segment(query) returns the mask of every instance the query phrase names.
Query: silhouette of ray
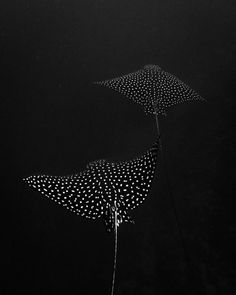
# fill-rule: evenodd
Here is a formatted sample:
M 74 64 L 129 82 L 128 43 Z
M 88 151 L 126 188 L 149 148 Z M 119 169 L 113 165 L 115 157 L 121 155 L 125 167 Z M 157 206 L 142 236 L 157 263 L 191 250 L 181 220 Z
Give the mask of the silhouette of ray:
M 115 235 L 115 244 L 114 265 L 112 283 L 112 289 L 111 294 L 113 294 L 115 278 L 117 249 L 117 229 L 120 224 L 124 222 L 133 222 L 128 212 L 134 209 L 141 204 L 147 198 L 151 185 L 157 163 L 158 141 L 140 157 L 130 161 L 124 162 L 112 163 L 105 160 L 99 160 L 89 163 L 84 171 L 75 175 L 63 176 L 33 175 L 23 179 L 28 185 L 62 206 L 80 216 L 91 219 L 102 219 L 108 232 L 114 231 Z

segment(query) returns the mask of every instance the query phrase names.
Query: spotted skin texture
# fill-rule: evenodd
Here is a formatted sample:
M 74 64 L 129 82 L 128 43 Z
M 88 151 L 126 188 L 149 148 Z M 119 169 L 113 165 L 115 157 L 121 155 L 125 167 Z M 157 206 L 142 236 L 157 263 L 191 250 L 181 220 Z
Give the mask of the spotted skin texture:
M 102 218 L 108 231 L 114 230 L 114 203 L 116 207 L 118 221 L 118 225 L 124 222 L 133 222 L 127 212 L 134 209 L 138 206 L 147 198 L 151 185 L 157 162 L 158 143 L 155 143 L 146 153 L 139 158 L 126 162 L 111 163 L 104 160 L 100 160 L 89 163 L 84 171 L 78 174 L 65 176 L 34 175 L 23 179 L 28 185 L 62 206 L 80 216 L 92 219 Z
M 147 65 L 137 71 L 115 78 L 103 81 L 96 82 L 94 83 L 108 87 L 120 93 L 136 102 L 144 107 L 145 113 L 157 114 L 166 114 L 166 110 L 170 107 L 174 105 L 188 101 L 206 101 L 201 96 L 180 80 L 175 76 L 163 70 L 157 65 Z

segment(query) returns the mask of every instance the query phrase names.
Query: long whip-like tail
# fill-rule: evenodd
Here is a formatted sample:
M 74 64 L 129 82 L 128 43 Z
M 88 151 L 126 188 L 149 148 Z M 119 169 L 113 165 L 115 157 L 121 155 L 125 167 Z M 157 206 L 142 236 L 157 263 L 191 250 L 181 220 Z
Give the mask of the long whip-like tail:
M 161 140 L 160 129 L 159 125 L 158 118 L 157 114 L 155 112 L 155 116 L 156 122 L 157 130 L 159 142 L 161 152 L 162 154 L 162 144 Z
M 114 251 L 114 256 L 113 273 L 112 282 L 111 295 L 115 294 L 114 293 L 115 280 L 116 270 L 117 251 L 117 237 L 118 239 L 117 232 L 118 227 L 117 218 L 117 212 L 116 203 L 115 201 L 114 208 L 114 232 L 115 236 Z
M 157 114 L 155 112 L 155 115 L 157 130 L 159 141 L 161 154 L 163 162 L 163 166 L 165 174 L 166 180 L 167 185 L 171 203 L 171 205 L 173 208 L 176 224 L 181 241 L 182 246 L 185 253 L 186 258 L 188 257 L 187 250 L 187 249 L 184 238 L 182 229 L 180 223 L 178 215 L 178 212 L 174 196 L 172 191 L 169 177 L 165 162 L 165 159 L 162 146 L 160 130 L 158 118 Z
M 187 272 L 187 275 L 191 281 L 190 284 L 190 290 L 191 294 L 199 294 L 199 292 L 202 292 L 202 288 L 196 280 L 197 279 L 197 275 L 196 270 L 193 263 L 188 251 L 188 249 L 185 242 L 184 236 L 179 219 L 178 211 L 177 208 L 170 181 L 166 165 L 165 156 L 164 156 L 162 144 L 161 139 L 160 129 L 157 114 L 155 114 L 156 122 L 157 129 L 160 147 L 161 154 L 163 163 L 162 162 L 164 171 L 170 199 L 171 205 L 173 209 L 175 218 L 176 225 L 179 235 L 181 242 L 182 247 L 185 260 L 188 267 L 192 269 Z M 193 284 L 196 288 L 191 288 Z M 197 288 L 196 286 L 197 284 L 198 286 Z

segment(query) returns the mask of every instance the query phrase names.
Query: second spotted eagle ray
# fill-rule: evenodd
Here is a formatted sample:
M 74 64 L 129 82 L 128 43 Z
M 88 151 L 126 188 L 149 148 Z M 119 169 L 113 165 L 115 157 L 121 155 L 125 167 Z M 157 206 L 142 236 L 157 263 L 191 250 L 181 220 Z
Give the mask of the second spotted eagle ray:
M 92 219 L 102 219 L 108 232 L 115 232 L 115 245 L 114 264 L 111 294 L 114 294 L 114 287 L 116 266 L 117 246 L 117 229 L 120 224 L 124 222 L 133 222 L 128 212 L 134 209 L 141 204 L 147 198 L 151 185 L 157 163 L 158 141 L 140 157 L 130 161 L 114 163 L 103 160 L 99 160 L 89 163 L 84 171 L 77 174 L 66 176 L 33 175 L 23 179 L 28 185 L 47 197 L 80 216 Z

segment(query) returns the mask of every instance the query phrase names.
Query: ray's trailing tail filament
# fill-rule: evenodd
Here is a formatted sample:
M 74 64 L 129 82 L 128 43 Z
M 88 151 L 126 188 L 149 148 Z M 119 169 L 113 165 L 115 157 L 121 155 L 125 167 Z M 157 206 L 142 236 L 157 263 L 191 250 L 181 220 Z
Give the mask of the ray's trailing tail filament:
M 155 115 L 157 130 L 161 154 L 164 173 L 165 173 L 166 183 L 168 189 L 171 205 L 172 206 L 175 218 L 176 225 L 179 235 L 181 242 L 182 247 L 184 252 L 184 256 L 187 264 L 190 265 L 190 260 L 186 244 L 184 239 L 184 235 L 181 227 L 179 219 L 178 212 L 174 196 L 172 190 L 168 173 L 166 165 L 165 157 L 163 151 L 161 139 L 160 128 L 157 114 L 155 111 Z
M 160 131 L 158 117 L 156 112 L 155 114 L 156 123 L 157 129 L 158 137 L 160 149 L 160 150 L 162 154 L 162 147 L 161 136 Z
M 111 295 L 115 294 L 114 293 L 115 278 L 116 270 L 117 251 L 117 231 L 118 227 L 119 223 L 118 225 L 117 213 L 116 200 L 114 203 L 114 208 L 113 206 L 112 210 L 114 214 L 114 232 L 115 236 L 114 251 L 114 260 L 113 271 L 112 282 Z

